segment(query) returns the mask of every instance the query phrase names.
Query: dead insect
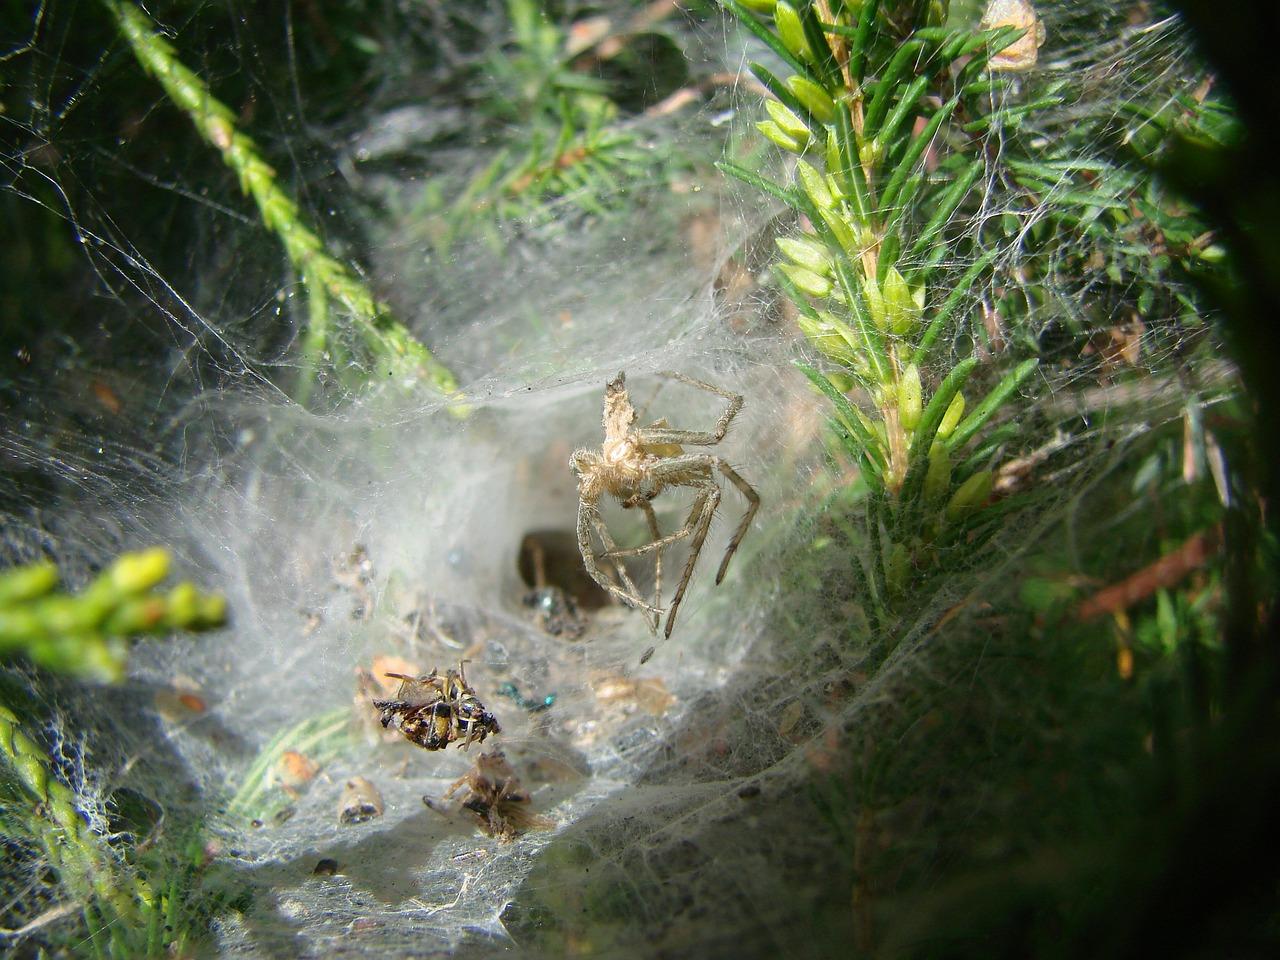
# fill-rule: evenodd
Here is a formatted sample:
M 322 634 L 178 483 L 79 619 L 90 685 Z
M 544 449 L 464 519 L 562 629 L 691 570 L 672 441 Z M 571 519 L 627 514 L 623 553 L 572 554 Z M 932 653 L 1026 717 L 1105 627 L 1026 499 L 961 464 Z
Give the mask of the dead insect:
M 529 829 L 547 828 L 551 822 L 530 812 L 531 795 L 520 784 L 515 772 L 500 750 L 480 754 L 471 769 L 462 777 L 455 781 L 444 795 L 444 799 L 449 799 L 461 786 L 468 790 L 461 806 L 474 815 L 481 830 L 491 836 L 508 842 Z
M 578 639 L 584 631 L 584 620 L 573 597 L 556 586 L 543 586 L 526 592 L 522 599 L 524 605 L 532 610 L 539 628 L 549 635 L 572 640 Z
M 383 812 L 383 801 L 380 793 L 374 784 L 365 777 L 354 777 L 346 782 L 340 801 L 338 819 L 341 824 L 358 824 L 381 816 Z
M 373 706 L 380 711 L 382 727 L 399 730 L 405 738 L 428 750 L 441 750 L 457 740 L 464 748 L 476 740 L 483 742 L 488 735 L 500 732 L 498 720 L 480 702 L 466 680 L 462 661 L 457 671 L 450 669 L 442 677 L 434 668 L 430 674 L 417 677 L 394 673 L 384 675 L 402 681 L 393 700 L 373 700 Z
M 577 450 L 569 461 L 578 478 L 579 505 L 576 534 L 586 571 L 603 588 L 626 604 L 641 608 L 655 633 L 663 614 L 667 613 L 664 636 L 669 637 L 696 563 L 722 497 L 715 475 L 717 471 L 738 489 L 748 505 L 728 545 L 714 580 L 718 585 L 723 579 L 730 561 L 751 524 L 760 502 L 757 492 L 723 458 L 710 453 L 687 453 L 682 445 L 709 447 L 720 444 L 743 403 L 743 397 L 672 371 L 658 374 L 710 393 L 727 401 L 727 406 L 711 432 L 674 429 L 663 419 L 641 428 L 635 426 L 637 415 L 625 386 L 624 372 L 606 385 L 603 412 L 604 441 L 599 451 Z M 616 499 L 626 508 L 639 507 L 645 515 L 652 540 L 638 547 L 618 548 L 600 515 L 600 500 L 607 495 Z M 662 536 L 651 501 L 669 488 L 691 487 L 695 492 L 694 503 L 681 530 Z M 665 612 L 661 606 L 662 551 L 669 545 L 688 538 L 691 547 L 671 603 Z M 622 560 L 650 553 L 654 554 L 655 584 L 652 604 L 642 597 Z M 606 550 L 598 559 L 592 541 L 593 530 Z M 598 564 L 602 558 L 620 583 L 616 583 Z
M 531 608 L 539 627 L 547 634 L 575 641 L 584 633 L 585 619 L 580 612 L 576 600 L 569 592 L 549 582 L 547 574 L 548 559 L 547 548 L 542 541 L 549 536 L 530 533 L 525 536 L 521 547 L 520 564 L 522 576 L 526 573 L 526 568 L 531 568 L 532 588 L 524 594 L 522 601 L 525 606 Z

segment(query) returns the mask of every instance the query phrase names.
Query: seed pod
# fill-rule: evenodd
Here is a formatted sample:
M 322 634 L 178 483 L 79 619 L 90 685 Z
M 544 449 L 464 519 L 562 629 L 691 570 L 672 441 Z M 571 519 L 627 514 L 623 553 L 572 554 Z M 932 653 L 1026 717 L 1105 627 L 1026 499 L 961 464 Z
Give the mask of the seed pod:
M 831 123 L 836 117 L 836 104 L 822 87 L 810 80 L 799 75 L 792 75 L 786 81 L 787 86 L 805 108 L 821 123 Z
M 800 266 L 785 263 L 779 264 L 778 268 L 798 289 L 811 296 L 820 298 L 828 296 L 831 292 L 832 286 L 830 280 Z
M 786 237 L 788 238 L 778 238 L 774 241 L 782 253 L 793 262 L 821 276 L 829 276 L 833 268 L 833 260 L 828 251 L 816 241 L 808 238 Z
M 965 399 L 962 392 L 957 391 L 944 414 L 936 434 L 939 439 L 945 439 L 950 436 L 960 421 L 965 408 Z
M 993 474 L 989 470 L 976 473 L 967 479 L 952 496 L 946 508 L 947 519 L 954 522 L 973 512 L 983 504 L 991 492 L 993 481 Z
M 771 120 L 756 123 L 757 128 L 766 139 L 785 150 L 798 154 L 803 153 L 805 146 L 805 142 L 799 142 L 784 131 L 775 123 Z
M 1014 27 L 1023 31 L 1022 36 L 989 59 L 988 68 L 995 72 L 1019 72 L 1033 69 L 1037 64 L 1039 47 L 1044 44 L 1046 37 L 1045 27 L 1030 0 L 990 0 L 981 20 L 981 29 L 988 30 L 1004 27 Z
M 929 452 L 928 465 L 924 483 L 924 496 L 926 500 L 932 502 L 940 500 L 949 491 L 951 475 L 951 464 L 949 452 L 945 444 L 934 441 Z
M 912 363 L 904 371 L 898 383 L 898 400 L 899 422 L 905 430 L 914 430 L 918 424 L 922 413 L 922 388 L 918 367 Z
M 806 36 L 798 12 L 794 6 L 784 0 L 778 0 L 773 13 L 779 37 L 786 48 L 797 57 L 811 62 L 815 62 L 815 56 Z
M 782 131 L 798 141 L 807 141 L 810 134 L 807 124 L 791 110 L 779 101 L 770 99 L 765 101 L 765 107 L 770 116 Z
M 804 190 L 820 212 L 836 209 L 836 202 L 829 188 L 825 177 L 806 161 L 800 161 L 797 165 L 797 174 Z

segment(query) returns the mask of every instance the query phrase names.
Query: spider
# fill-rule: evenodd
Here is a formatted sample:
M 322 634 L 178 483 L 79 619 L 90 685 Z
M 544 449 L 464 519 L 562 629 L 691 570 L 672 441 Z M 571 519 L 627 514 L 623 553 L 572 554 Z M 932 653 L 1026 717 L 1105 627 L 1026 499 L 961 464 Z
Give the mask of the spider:
M 721 442 L 743 403 L 743 397 L 675 372 L 657 374 L 724 398 L 729 404 L 711 432 L 674 429 L 663 419 L 643 428 L 634 427 L 637 416 L 625 386 L 625 373 L 621 372 L 606 385 L 603 409 L 604 442 L 599 452 L 582 449 L 573 453 L 569 464 L 578 476 L 579 505 L 576 537 L 587 573 L 604 589 L 627 604 L 641 608 L 654 633 L 666 612 L 665 637 L 670 637 L 680 605 L 722 495 L 713 472 L 717 470 L 741 492 L 748 505 L 722 559 L 714 582 L 722 582 L 730 561 L 761 503 L 756 492 L 723 458 L 710 453 L 686 453 L 681 445 L 713 446 Z M 606 494 L 620 501 L 624 508 L 640 508 L 644 513 L 652 540 L 638 547 L 619 548 L 607 530 L 599 511 L 600 501 Z M 674 533 L 662 536 L 651 502 L 667 488 L 686 487 L 696 490 L 694 502 L 683 526 Z M 688 537 L 691 549 L 669 608 L 661 609 L 662 550 L 666 547 Z M 621 560 L 649 553 L 654 553 L 655 579 L 653 603 L 645 602 Z M 601 570 L 591 539 L 593 529 L 605 548 L 603 559 L 608 560 L 619 582 L 614 582 Z
M 429 675 L 417 677 L 396 673 L 385 673 L 386 677 L 402 680 L 394 700 L 374 700 L 372 705 L 380 711 L 382 726 L 399 730 L 406 738 L 428 750 L 444 749 L 450 742 L 459 741 L 464 748 L 477 739 L 482 743 L 488 734 L 501 732 L 498 720 L 480 702 L 466 680 L 463 661 L 456 672 L 450 668 L 443 677 L 434 668 Z

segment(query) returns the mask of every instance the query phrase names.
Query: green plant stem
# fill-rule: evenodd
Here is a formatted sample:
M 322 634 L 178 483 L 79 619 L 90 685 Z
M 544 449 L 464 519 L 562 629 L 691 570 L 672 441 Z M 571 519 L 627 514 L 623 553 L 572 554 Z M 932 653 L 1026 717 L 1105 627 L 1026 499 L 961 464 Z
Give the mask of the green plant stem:
M 238 177 L 242 191 L 254 200 L 264 225 L 280 238 L 290 262 L 300 275 L 310 300 L 309 329 L 303 340 L 309 367 L 319 362 L 329 345 L 326 321 L 328 300 L 341 304 L 375 362 L 384 365 L 383 374 L 424 378 L 444 395 L 458 393 L 456 377 L 392 315 L 389 305 L 377 300 L 348 267 L 325 252 L 320 238 L 304 221 L 297 205 L 277 183 L 275 171 L 266 163 L 253 139 L 236 128 L 234 112 L 214 97 L 205 82 L 179 60 L 171 43 L 165 39 L 150 18 L 129 0 L 102 0 L 142 67 L 160 83 L 169 99 L 188 116 L 206 143 L 215 148 Z M 309 377 L 299 387 L 304 399 L 310 388 Z
M 108 912 L 113 919 L 131 925 L 138 922 L 155 897 L 142 880 L 130 874 L 116 861 L 102 840 L 93 833 L 76 808 L 73 791 L 56 778 L 49 758 L 42 748 L 23 731 L 18 716 L 6 707 L 0 705 L 0 752 L 33 802 L 26 825 L 58 873 L 60 881 L 67 891 L 87 906 L 91 903 Z

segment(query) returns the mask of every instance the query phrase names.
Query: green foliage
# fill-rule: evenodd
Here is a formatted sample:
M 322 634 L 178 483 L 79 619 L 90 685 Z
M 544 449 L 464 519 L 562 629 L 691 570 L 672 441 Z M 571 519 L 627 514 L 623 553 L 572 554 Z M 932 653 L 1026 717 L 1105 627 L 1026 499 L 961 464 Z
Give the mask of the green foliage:
M 803 371 L 835 404 L 834 431 L 880 506 L 872 539 L 879 541 L 870 578 L 882 606 L 903 591 L 908 570 L 932 563 L 932 541 L 981 510 L 991 489 L 992 473 L 966 446 L 980 447 L 990 421 L 1037 369 L 1037 357 L 1013 366 L 970 408 L 965 389 L 978 364 L 972 345 L 957 341 L 971 289 L 991 273 L 996 248 L 983 245 L 968 226 L 986 164 L 983 134 L 1059 101 L 1052 89 L 1028 105 L 996 100 L 992 92 L 1011 85 L 986 69 L 991 58 L 1023 36 L 1023 31 L 1007 25 L 988 30 L 946 29 L 942 5 L 861 5 L 752 4 L 772 17 L 772 25 L 736 0 L 723 4 L 794 72 L 783 81 L 761 62 L 750 69 L 773 96 L 765 105 L 770 118 L 757 125 L 764 137 L 794 156 L 795 182 L 781 185 L 732 163 L 721 164 L 722 170 L 781 199 L 795 210 L 806 230 L 799 236 L 778 240 L 784 258 L 773 277 L 799 311 L 798 324 L 813 345 L 842 371 L 833 377 L 805 365 Z M 876 411 L 870 415 L 848 397 L 853 385 Z
M 308 293 L 308 319 L 303 347 L 306 363 L 296 390 L 303 400 L 310 395 L 316 368 L 323 366 L 338 370 L 349 368 L 341 351 L 342 338 L 335 335 L 331 307 L 336 304 L 345 312 L 342 321 L 356 332 L 375 368 L 373 382 L 386 375 L 412 380 L 422 378 L 443 394 L 457 393 L 457 380 L 374 296 L 347 266 L 326 252 L 323 241 L 305 221 L 297 204 L 279 184 L 274 170 L 265 160 L 255 142 L 238 128 L 236 113 L 215 97 L 204 80 L 180 60 L 174 47 L 143 12 L 129 0 L 102 0 L 141 66 L 163 87 L 171 102 L 188 116 L 206 143 L 218 151 L 237 176 L 242 192 L 254 199 L 264 226 L 279 238 L 293 267 L 297 270 Z
M 182 630 L 209 630 L 223 625 L 226 615 L 225 599 L 219 594 L 203 594 L 190 582 L 182 582 L 163 593 L 155 589 L 168 574 L 171 556 L 162 548 L 124 554 L 80 593 L 55 592 L 60 577 L 53 563 L 43 562 L 0 572 L 0 655 L 25 654 L 38 664 L 54 670 L 107 681 L 118 681 L 123 675 L 127 651 L 126 638 Z
M 1119 115 L 1086 116 L 1065 131 L 1009 131 L 1006 165 L 1014 189 L 1006 212 L 990 225 L 983 242 L 1017 249 L 1023 267 L 1016 283 L 1008 283 L 993 304 L 994 314 L 1008 320 L 1007 335 L 1054 358 L 1077 356 L 1089 339 L 1122 323 L 1142 322 L 1145 355 L 1155 359 L 1175 350 L 1186 355 L 1189 343 L 1203 338 L 1205 305 L 1196 280 L 1225 271 L 1224 250 L 1202 214 L 1148 172 L 1178 137 L 1227 145 L 1239 138 L 1239 128 L 1223 101 L 1201 95 L 1182 94 L 1156 108 L 1140 102 L 1121 104 Z M 1064 312 L 1059 305 L 1065 299 L 1084 307 Z M 1059 328 L 1065 336 L 1050 339 L 1041 330 Z M 1033 151 L 1026 142 L 1034 136 L 1040 146 Z
M 468 85 L 475 102 L 471 125 L 481 126 L 487 113 L 491 139 L 499 145 L 489 161 L 463 183 L 446 173 L 428 181 L 416 214 L 426 222 L 426 234 L 440 255 L 447 255 L 459 239 L 479 235 L 496 251 L 503 249 L 502 224 L 518 224 L 531 230 L 558 222 L 572 211 L 601 216 L 622 206 L 630 188 L 650 178 L 663 161 L 663 152 L 646 148 L 629 129 L 619 104 L 628 95 L 621 78 L 612 76 L 596 52 L 575 42 L 569 28 L 556 22 L 542 0 L 507 0 L 511 41 L 485 59 Z M 612 38 L 624 49 L 649 35 Z M 645 74 L 645 85 L 668 82 Z

